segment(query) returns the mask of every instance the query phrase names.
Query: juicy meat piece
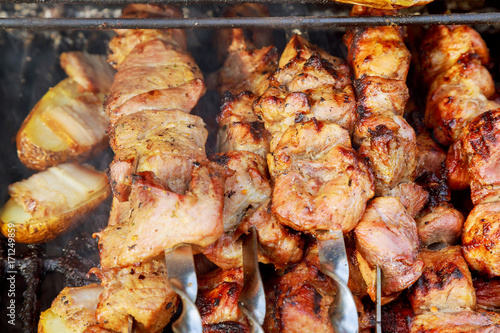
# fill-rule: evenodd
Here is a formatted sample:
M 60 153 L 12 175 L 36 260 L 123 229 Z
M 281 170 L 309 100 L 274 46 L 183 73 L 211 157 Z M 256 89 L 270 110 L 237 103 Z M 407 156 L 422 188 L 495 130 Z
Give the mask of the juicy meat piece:
M 356 250 L 352 248 L 347 247 L 346 250 L 348 258 L 349 270 L 349 275 L 348 286 L 352 293 L 360 299 L 367 295 L 367 286 L 365 282 L 361 273 L 357 257 L 358 255 Z
M 243 29 L 231 29 L 232 41 L 227 50 L 228 55 L 222 67 L 217 74 L 217 90 L 221 96 L 228 91 L 233 94 L 238 94 L 244 91 L 249 91 L 259 96 L 267 89 L 270 75 L 277 69 L 278 61 L 278 54 L 276 48 L 272 46 L 268 46 L 258 49 L 250 42 L 246 40 Z
M 241 38 L 241 33 L 245 33 L 247 47 L 259 49 L 273 44 L 272 29 L 253 28 L 255 29 L 217 29 L 214 35 L 213 43 L 216 50 L 218 62 L 223 63 L 227 57 L 229 52 L 233 52 L 236 50 L 230 48 L 235 39 Z M 222 15 L 225 17 L 269 17 L 269 12 L 268 7 L 265 5 L 257 3 L 241 3 L 227 8 Z
M 486 112 L 475 118 L 468 126 L 465 130 L 463 136 L 450 149 L 446 163 L 452 189 L 466 187 L 470 182 L 471 190 L 471 198 L 473 203 L 476 204 L 495 201 L 500 199 L 500 174 L 498 170 L 500 169 L 500 108 L 496 110 Z
M 107 227 L 101 231 L 93 234 L 93 238 L 98 237 L 99 239 L 98 248 L 99 246 L 100 264 L 101 268 L 104 270 L 110 269 L 118 266 L 118 261 L 117 263 L 118 256 L 127 237 L 130 226 L 128 222 L 130 218 L 130 202 L 126 201 L 120 202 L 118 198 L 113 197 L 113 200 L 110 215 Z
M 178 301 L 177 295 L 169 286 L 166 269 L 163 259 L 158 258 L 132 266 L 121 268 L 114 268 L 107 270 L 92 269 L 102 281 L 104 291 L 99 298 L 99 303 L 96 314 L 96 318 L 100 327 L 115 332 L 128 333 L 128 317 L 133 316 L 135 332 L 161 332 L 175 313 Z
M 356 248 L 358 252 L 358 260 L 363 277 L 368 287 L 368 293 L 372 300 L 376 299 L 375 277 L 376 271 L 375 267 L 380 266 L 383 275 L 382 292 L 383 297 L 382 304 L 391 299 L 396 294 L 413 284 L 421 275 L 424 264 L 420 251 L 420 245 L 415 221 L 406 212 L 398 198 L 392 197 L 378 197 L 371 201 L 367 206 L 365 213 L 355 229 L 356 243 Z
M 198 285 L 199 289 L 196 301 L 196 305 L 200 312 L 205 333 L 207 327 L 209 332 L 214 332 L 214 325 L 228 322 L 233 325 L 237 323 L 248 330 L 248 323 L 246 318 L 238 307 L 238 299 L 241 293 L 243 286 L 243 270 L 240 268 L 235 268 L 226 271 L 219 269 L 198 278 Z
M 395 115 L 399 116 L 403 116 L 405 110 L 405 106 L 409 98 L 409 92 L 405 82 L 406 81 L 390 79 L 376 76 L 365 76 L 367 77 L 362 77 L 355 81 L 356 93 L 358 97 L 358 107 L 362 112 L 361 117 L 365 118 L 369 116 L 390 117 Z
M 244 151 L 230 151 L 230 152 L 214 155 L 213 160 L 227 171 L 228 175 L 225 180 L 224 187 L 224 207 L 223 214 L 224 232 L 235 230 L 244 217 L 248 210 L 252 210 L 258 207 L 271 197 L 271 187 L 268 174 L 266 161 L 258 155 Z
M 254 111 L 264 122 L 267 130 L 271 133 L 271 151 L 273 151 L 285 131 L 296 122 L 308 121 L 314 118 L 319 121 L 337 123 L 352 132 L 356 115 L 355 111 L 356 107 L 354 92 L 349 78 L 350 74 L 347 65 L 340 59 L 332 56 L 314 46 L 298 35 L 294 35 L 287 45 L 280 59 L 280 67 L 272 76 L 270 80 L 270 86 L 254 104 Z
M 344 41 L 348 48 L 348 53 L 347 58 L 354 72 L 355 79 L 359 79 L 365 77 L 379 77 L 387 79 L 405 81 L 408 73 L 411 55 L 404 43 L 402 28 L 386 26 L 388 27 L 358 27 L 354 29 L 350 29 L 344 37 Z M 354 6 L 352 14 L 359 15 L 360 7 Z M 367 12 L 362 14 L 372 14 L 372 9 L 364 8 Z
M 411 321 L 414 316 L 414 313 L 406 298 L 400 297 L 394 301 L 382 307 L 382 332 L 387 333 L 409 333 L 410 329 Z
M 38 328 L 38 332 L 53 332 L 59 325 L 64 327 L 69 330 L 76 332 L 83 332 L 88 327 L 96 324 L 96 320 L 95 316 L 96 310 L 99 300 L 99 296 L 104 290 L 102 286 L 95 284 L 91 284 L 86 286 L 75 288 L 64 288 L 53 301 L 50 308 L 41 313 Z
M 162 185 L 177 193 L 183 193 L 187 190 L 193 166 L 206 160 L 205 145 L 208 133 L 201 118 L 178 110 L 168 111 L 142 111 L 120 118 L 116 123 L 110 135 L 110 144 L 116 154 L 111 169 L 111 176 L 118 176 L 110 180 L 118 186 L 130 188 L 127 177 L 130 173 L 145 172 L 153 172 L 157 178 L 161 181 Z M 129 164 L 128 168 L 124 163 Z
M 249 92 L 243 92 L 237 95 L 226 94 L 222 104 L 221 113 L 218 115 L 217 120 L 219 127 L 217 135 L 217 152 L 228 152 L 232 150 L 241 151 L 249 151 L 266 158 L 267 153 L 269 153 L 269 146 L 270 136 L 268 131 L 264 128 L 264 124 L 260 121 L 254 113 L 252 107 L 253 103 L 256 99 L 255 95 Z
M 117 68 L 121 64 L 132 50 L 139 44 L 147 42 L 151 40 L 160 40 L 175 45 L 184 50 L 188 49 L 185 31 L 181 29 L 161 29 L 163 30 L 147 29 L 140 30 L 134 29 L 120 29 L 116 31 L 118 35 L 113 38 L 109 43 L 110 53 L 107 60 Z M 122 18 L 181 18 L 182 14 L 180 10 L 175 7 L 149 4 L 132 4 L 125 7 L 122 12 Z
M 477 302 L 477 308 L 481 309 L 498 312 L 500 308 L 500 278 L 491 278 L 478 277 L 473 280 L 473 284 L 475 289 Z
M 395 187 L 389 192 L 389 196 L 398 197 L 405 208 L 407 213 L 413 218 L 419 213 L 426 204 L 428 200 L 429 196 L 428 192 L 424 188 L 417 184 L 413 183 L 402 183 Z
M 417 147 L 415 134 L 413 130 L 401 116 L 386 117 L 370 116 L 361 120 L 354 134 L 354 140 L 360 146 L 358 150 L 361 157 L 367 159 L 369 165 L 373 171 L 375 179 L 375 191 L 376 195 L 387 195 L 390 189 L 402 182 L 410 182 L 414 180 L 417 163 Z
M 470 309 L 474 310 L 476 306 L 476 296 L 472 281 L 472 277 L 466 262 L 462 255 L 460 246 L 451 246 L 438 251 L 422 250 L 422 256 L 424 263 L 424 268 L 421 277 L 409 288 L 408 297 L 416 315 L 418 315 L 428 312 L 457 312 L 463 310 Z
M 113 81 L 114 73 L 113 69 L 108 64 L 104 55 L 96 55 L 80 52 L 65 52 L 61 54 L 60 59 L 61 66 L 69 77 L 76 81 L 83 90 L 95 93 L 101 93 L 105 94 L 109 91 Z
M 497 107 L 497 104 L 488 100 L 494 92 L 494 83 L 490 73 L 480 62 L 478 59 L 466 59 L 455 64 L 437 76 L 431 84 L 427 97 L 425 116 L 425 122 L 428 127 L 434 128 L 434 136 L 442 145 L 449 145 L 460 137 L 463 130 L 470 121 L 480 114 L 490 109 Z
M 210 163 L 205 163 L 193 167 L 188 191 L 184 194 L 173 192 L 162 186 L 159 181 L 147 173 L 138 174 L 132 186 L 129 199 L 131 207 L 130 217 L 128 221 L 130 229 L 118 255 L 118 263 L 121 267 L 142 261 L 160 254 L 163 250 L 172 248 L 176 245 L 182 243 L 194 244 L 203 248 L 215 242 L 221 235 L 223 231 L 222 219 L 223 201 L 223 176 L 219 169 Z
M 439 25 L 429 27 L 421 47 L 421 59 L 422 73 L 424 77 L 424 81 L 429 85 L 434 81 L 435 77 L 458 62 L 462 58 L 474 55 L 485 66 L 489 65 L 490 59 L 489 50 L 478 32 L 468 26 L 460 25 L 453 25 L 449 26 Z
M 277 267 L 283 267 L 290 263 L 296 262 L 302 258 L 303 250 L 304 245 L 300 235 L 280 224 L 270 212 L 270 201 L 263 203 L 256 211 L 250 211 L 242 222 L 235 231 L 226 233 L 213 244 L 206 249 L 204 253 L 209 259 L 223 269 L 242 266 L 242 250 L 241 235 L 247 232 L 252 225 L 256 228 L 258 236 L 258 257 L 260 262 L 267 263 L 272 263 Z
M 296 230 L 311 232 L 318 230 L 334 230 L 341 229 L 346 233 L 354 228 L 364 212 L 366 203 L 373 195 L 373 178 L 370 171 L 352 148 L 348 131 L 335 124 L 313 120 L 295 124 L 285 131 L 273 154 L 268 156 L 268 162 L 270 173 L 275 183 L 272 204 L 272 209 L 281 223 L 289 226 Z
M 108 174 L 108 178 L 110 181 L 113 197 L 121 201 L 127 201 L 130 193 L 130 186 L 132 185 L 134 168 L 132 161 L 122 161 L 115 159 L 109 166 Z
M 228 269 L 242 266 L 242 242 L 241 235 L 248 233 L 250 227 L 255 226 L 258 237 L 258 258 L 259 262 L 274 264 L 278 268 L 283 268 L 289 264 L 299 261 L 303 255 L 304 242 L 299 234 L 279 223 L 271 212 L 270 199 L 254 211 L 249 211 L 244 219 L 235 231 L 226 233 L 213 244 L 206 249 L 204 253 L 209 259 L 223 269 Z
M 492 312 L 480 311 L 477 312 L 469 310 L 452 313 L 445 313 L 441 312 L 435 313 L 427 313 L 415 317 L 411 325 L 410 332 L 415 333 L 463 333 L 467 332 L 482 333 L 492 333 L 500 331 L 500 315 Z
M 417 135 L 418 163 L 416 173 L 417 177 L 421 175 L 425 172 L 432 172 L 437 174 L 441 174 L 447 155 L 446 151 L 441 148 L 432 138 L 430 133 L 426 129 Z
M 202 73 L 191 56 L 186 52 L 175 45 L 156 39 L 137 45 L 120 65 L 109 94 L 105 104 L 105 109 L 113 125 L 121 116 L 145 110 L 156 110 L 179 109 L 189 113 L 196 104 L 198 100 L 205 92 Z
M 491 277 L 496 276 L 500 276 L 500 243 L 499 239 L 500 231 L 500 200 L 493 202 L 477 204 L 469 214 L 464 224 L 462 235 L 462 250 L 467 261 L 472 270 L 476 270 L 483 274 L 487 274 Z
M 266 291 L 266 302 L 267 306 L 266 315 L 263 327 L 266 332 L 273 333 L 295 333 L 304 332 L 304 327 L 310 332 L 333 333 L 334 331 L 329 319 L 328 310 L 334 299 L 335 289 L 333 285 L 333 281 L 319 270 L 319 259 L 316 245 L 315 247 L 309 250 L 307 256 L 299 263 L 293 265 L 284 272 Z
M 432 207 L 428 213 L 417 218 L 416 220 L 418 231 L 422 246 L 427 247 L 434 244 L 456 245 L 460 239 L 463 225 L 465 220 L 463 215 L 450 204 L 446 203 L 442 203 L 437 206 Z

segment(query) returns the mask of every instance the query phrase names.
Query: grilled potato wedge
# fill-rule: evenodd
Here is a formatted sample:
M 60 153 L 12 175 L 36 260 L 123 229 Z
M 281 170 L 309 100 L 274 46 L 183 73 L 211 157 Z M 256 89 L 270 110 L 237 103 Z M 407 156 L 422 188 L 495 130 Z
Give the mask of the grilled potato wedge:
M 99 299 L 99 295 L 103 292 L 104 288 L 100 285 L 96 284 L 91 284 L 86 286 L 75 288 L 64 288 L 58 296 L 53 301 L 50 308 L 41 313 L 38 328 L 38 333 L 81 333 L 89 326 L 96 324 L 95 314 Z
M 92 166 L 69 163 L 65 163 L 36 174 L 25 180 L 9 185 L 9 192 L 11 197 L 0 211 L 0 230 L 7 237 L 12 238 L 21 243 L 39 243 L 49 241 L 76 226 L 110 194 L 110 188 L 106 174 L 95 170 Z
M 60 58 L 61 66 L 69 76 L 47 92 L 35 106 L 23 123 L 17 135 L 17 145 L 18 155 L 22 163 L 31 169 L 42 170 L 55 165 L 69 161 L 82 161 L 92 154 L 96 154 L 107 146 L 106 130 L 109 125 L 109 118 L 104 112 L 102 106 L 105 96 L 109 91 L 114 75 L 114 71 L 108 63 L 105 55 L 95 55 L 79 52 L 62 53 Z
M 49 90 L 35 106 L 23 123 L 17 135 L 17 147 L 18 155 L 22 163 L 31 169 L 40 170 L 71 160 L 81 161 L 86 158 L 92 153 L 98 152 L 107 146 L 106 130 L 109 125 L 109 120 L 102 108 L 103 101 L 96 95 L 90 92 L 80 92 L 78 83 L 71 78 L 67 78 Z

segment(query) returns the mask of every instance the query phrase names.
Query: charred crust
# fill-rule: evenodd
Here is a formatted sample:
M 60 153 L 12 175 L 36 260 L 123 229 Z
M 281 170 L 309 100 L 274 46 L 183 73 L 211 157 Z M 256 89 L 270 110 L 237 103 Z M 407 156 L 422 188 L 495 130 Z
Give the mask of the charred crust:
M 250 122 L 249 125 L 250 132 L 252 136 L 255 140 L 259 140 L 263 138 L 264 136 L 264 130 L 265 132 L 264 124 L 258 121 L 253 121 L 255 122 Z
M 421 186 L 429 193 L 429 197 L 427 207 L 434 207 L 438 206 L 441 202 L 447 202 L 451 200 L 451 192 L 447 183 L 446 179 L 443 177 L 438 177 L 434 172 L 430 172 L 426 171 L 415 180 L 415 183 Z
M 229 163 L 230 157 L 226 154 L 218 154 L 211 156 L 211 160 L 221 166 L 225 166 Z
M 203 327 L 203 332 L 206 333 L 247 333 L 250 331 L 248 326 L 245 325 L 241 323 L 232 321 L 227 321 L 225 322 L 221 322 L 213 324 L 205 325 Z

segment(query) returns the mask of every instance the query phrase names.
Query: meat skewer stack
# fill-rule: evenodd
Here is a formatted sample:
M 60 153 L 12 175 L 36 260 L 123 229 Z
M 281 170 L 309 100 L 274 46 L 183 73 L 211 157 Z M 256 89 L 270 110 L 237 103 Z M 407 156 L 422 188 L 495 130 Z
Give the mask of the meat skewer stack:
M 101 278 L 104 289 L 96 311 L 97 325 L 112 331 L 127 332 L 129 319 L 133 317 L 134 327 L 137 331 L 160 332 L 169 321 L 176 308 L 176 295 L 169 287 L 162 255 L 164 250 L 171 250 L 184 243 L 203 248 L 214 242 L 222 232 L 223 177 L 218 166 L 208 160 L 205 154 L 206 131 L 200 118 L 189 113 L 205 90 L 201 72 L 186 50 L 186 40 L 183 30 L 124 30 L 110 42 L 111 54 L 109 58 L 118 69 L 105 106 L 111 121 L 110 144 L 116 155 L 110 167 L 110 179 L 114 196 L 109 226 L 98 234 L 102 268 L 93 270 Z M 180 13 L 173 8 L 149 5 L 134 5 L 124 8 L 123 17 L 179 17 Z
M 271 210 L 281 223 L 299 231 L 309 233 L 326 242 L 338 240 L 343 245 L 342 233 L 347 233 L 354 228 L 364 211 L 366 202 L 374 195 L 372 173 L 351 147 L 349 132 L 353 131 L 355 116 L 355 101 L 348 66 L 341 60 L 312 45 L 299 35 L 294 35 L 287 45 L 281 57 L 278 70 L 271 76 L 269 87 L 254 104 L 254 111 L 263 121 L 271 135 L 270 152 L 267 157 L 270 174 L 274 182 L 274 187 Z M 295 311 L 302 311 L 301 325 L 323 326 L 332 331 L 332 324 L 337 325 L 343 322 L 339 320 L 330 323 L 327 309 L 332 303 L 332 281 L 319 271 L 321 251 L 313 247 L 309 252 L 307 263 L 297 266 L 298 270 L 305 270 L 307 274 L 294 274 L 298 279 L 287 280 L 288 273 L 281 278 L 277 288 L 287 288 L 287 297 L 296 297 L 296 306 L 286 307 L 278 292 L 271 295 L 265 327 L 271 332 L 292 329 L 294 324 L 286 321 Z M 341 292 L 348 291 L 342 299 L 354 302 L 344 282 L 336 279 L 337 301 Z M 330 310 L 355 316 L 354 320 L 350 320 L 349 325 L 357 325 L 356 310 L 333 306 Z M 330 281 L 327 285 L 310 283 L 315 276 L 321 280 Z M 320 296 L 313 303 L 306 302 L 300 297 L 311 297 Z M 314 303 L 323 305 L 320 313 L 314 310 Z
M 409 67 L 410 55 L 404 43 L 401 29 L 397 27 L 369 27 L 350 29 L 344 39 L 349 50 L 348 59 L 354 72 L 359 117 L 353 139 L 359 147 L 359 153 L 366 158 L 374 173 L 377 198 L 371 201 L 355 230 L 357 258 L 364 279 L 368 287 L 368 293 L 374 302 L 376 298 L 376 266 L 380 267 L 382 274 L 382 305 L 391 301 L 418 279 L 422 272 L 423 262 L 420 252 L 420 246 L 416 224 L 413 218 L 425 204 L 427 193 L 413 182 L 417 165 L 415 133 L 402 116 L 408 96 L 408 89 L 405 82 Z M 391 12 L 376 10 L 355 6 L 351 15 L 372 15 L 391 14 Z M 424 195 L 425 200 L 414 200 Z
M 270 206 L 271 188 L 265 157 L 269 150 L 269 134 L 253 112 L 252 105 L 259 94 L 267 88 L 269 75 L 277 68 L 278 56 L 275 47 L 269 46 L 256 50 L 254 45 L 244 37 L 243 29 L 232 29 L 227 58 L 218 76 L 218 91 L 226 94 L 218 117 L 219 129 L 217 137 L 217 149 L 219 153 L 213 158 L 232 175 L 227 177 L 225 185 L 224 218 L 224 235 L 203 253 L 220 267 L 226 269 L 241 266 L 241 235 L 247 233 L 251 225 L 255 227 L 259 237 L 259 261 L 266 263 L 271 263 L 280 268 L 300 259 L 302 255 L 303 242 L 298 234 L 291 232 L 277 221 L 268 211 Z M 233 9 L 242 11 L 248 7 L 252 8 L 261 6 L 249 4 L 233 7 Z
M 421 58 L 425 81 L 429 86 L 425 117 L 426 124 L 434 130 L 434 137 L 443 145 L 452 144 L 446 157 L 446 174 L 452 190 L 464 189 L 470 185 L 472 202 L 475 206 L 465 221 L 462 232 L 462 247 L 452 246 L 436 251 L 425 250 L 422 254 L 425 262 L 424 273 L 421 279 L 410 289 L 409 298 L 416 315 L 410 331 L 419 332 L 431 328 L 457 331 L 499 329 L 500 315 L 490 312 L 476 310 L 476 293 L 469 268 L 492 278 L 499 275 L 497 231 L 500 226 L 498 192 L 497 188 L 500 183 L 498 144 L 500 133 L 500 106 L 489 99 L 494 93 L 493 81 L 487 69 L 490 59 L 487 47 L 477 32 L 466 26 L 436 26 L 429 29 L 423 43 Z
M 201 279 L 200 285 L 204 289 L 197 301 L 205 330 L 211 331 L 223 324 L 236 328 L 248 327 L 249 322 L 236 307 L 235 301 L 242 290 L 242 254 L 245 250 L 242 244 L 243 235 L 250 232 L 250 228 L 255 228 L 258 239 L 257 254 L 260 262 L 271 263 L 280 268 L 301 259 L 303 252 L 303 241 L 298 233 L 291 231 L 279 223 L 269 210 L 270 206 L 271 188 L 265 157 L 269 149 L 269 135 L 263 125 L 253 113 L 252 104 L 259 94 L 267 88 L 269 75 L 277 68 L 278 56 L 275 47 L 267 46 L 257 49 L 250 40 L 245 37 L 243 29 L 223 30 L 216 42 L 228 45 L 227 58 L 217 76 L 217 87 L 220 94 L 225 94 L 220 114 L 217 119 L 219 124 L 217 139 L 217 154 L 212 158 L 227 171 L 224 193 L 224 235 L 216 242 L 204 251 L 207 258 L 222 268 Z M 258 12 L 265 15 L 265 7 L 253 4 L 245 4 L 232 7 L 230 12 L 238 12 L 244 15 L 248 12 Z M 254 33 L 253 40 L 263 40 L 262 36 Z M 256 272 L 246 271 L 247 265 L 243 265 L 245 276 Z M 232 288 L 232 292 L 228 295 L 221 291 L 227 288 Z M 216 297 L 218 306 L 208 305 L 215 303 L 210 297 Z M 262 314 L 265 308 L 258 309 Z M 228 38 L 229 42 L 223 43 Z

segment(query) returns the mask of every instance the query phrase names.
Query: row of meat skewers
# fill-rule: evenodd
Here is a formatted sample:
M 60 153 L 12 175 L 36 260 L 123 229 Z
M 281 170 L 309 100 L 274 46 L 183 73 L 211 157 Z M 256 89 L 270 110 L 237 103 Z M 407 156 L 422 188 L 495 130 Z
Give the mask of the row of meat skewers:
M 40 331 L 50 332 L 51 318 L 58 318 L 79 332 L 159 332 L 165 327 L 175 313 L 179 301 L 169 285 L 162 252 L 186 243 L 221 268 L 199 279 L 198 303 L 205 332 L 248 331 L 248 322 L 236 306 L 242 286 L 241 236 L 255 226 L 259 242 L 259 260 L 282 270 L 267 297 L 265 332 L 333 331 L 328 314 L 336 289 L 331 279 L 321 272 L 315 237 L 321 238 L 325 231 L 343 230 L 351 269 L 348 284 L 358 307 L 360 331 L 374 327 L 372 311 L 361 300 L 367 295 L 376 300 L 376 266 L 382 271 L 382 304 L 387 304 L 405 292 L 416 316 L 410 328 L 413 333 L 454 326 L 461 332 L 480 328 L 499 329 L 500 317 L 492 312 L 476 312 L 476 293 L 469 268 L 491 277 L 498 275 L 495 231 L 498 223 L 497 118 L 493 81 L 485 66 L 489 64 L 488 50 L 479 35 L 469 27 L 431 27 L 423 44 L 422 66 L 429 92 L 424 124 L 434 128 L 434 137 L 443 145 L 452 145 L 447 155 L 430 137 L 425 129 L 414 130 L 403 117 L 409 94 L 405 83 L 411 56 L 404 43 L 404 30 L 396 27 L 354 28 L 346 33 L 347 61 L 332 56 L 297 35 L 291 38 L 279 60 L 276 50 L 270 46 L 258 49 L 237 29 L 232 30 L 225 65 L 218 75 L 219 91 L 227 92 L 218 121 L 217 155 L 208 159 L 204 148 L 208 133 L 201 118 L 189 114 L 205 90 L 202 74 L 187 50 L 184 33 L 179 30 L 123 30 L 110 42 L 110 59 L 117 71 L 104 106 L 110 120 L 110 144 L 115 154 L 109 173 L 114 198 L 108 227 L 98 233 L 101 267 L 93 270 L 103 283 L 78 289 L 65 289 L 42 316 Z M 453 190 L 470 186 L 475 207 L 464 224 L 463 216 L 448 203 L 450 195 L 441 195 L 447 178 Z M 145 5 L 126 7 L 124 17 L 178 16 L 176 9 Z M 353 15 L 393 14 L 355 6 Z M 438 250 L 420 249 L 436 243 L 446 246 Z M 413 124 L 418 129 L 418 116 L 411 117 Z M 461 236 L 462 247 L 454 246 Z M 83 297 L 89 304 L 79 305 Z

